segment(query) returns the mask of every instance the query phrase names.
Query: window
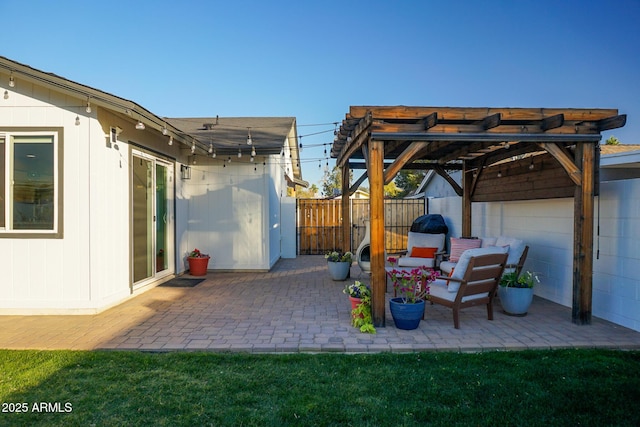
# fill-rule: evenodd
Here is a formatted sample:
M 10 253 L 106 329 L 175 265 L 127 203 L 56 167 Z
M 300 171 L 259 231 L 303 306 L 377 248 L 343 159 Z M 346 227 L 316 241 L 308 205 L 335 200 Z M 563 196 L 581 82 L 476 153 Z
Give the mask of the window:
M 47 132 L 13 133 L 0 133 L 0 232 L 6 237 L 17 235 L 38 236 L 42 234 L 50 235 L 58 233 L 59 208 L 58 203 L 58 149 L 57 132 Z

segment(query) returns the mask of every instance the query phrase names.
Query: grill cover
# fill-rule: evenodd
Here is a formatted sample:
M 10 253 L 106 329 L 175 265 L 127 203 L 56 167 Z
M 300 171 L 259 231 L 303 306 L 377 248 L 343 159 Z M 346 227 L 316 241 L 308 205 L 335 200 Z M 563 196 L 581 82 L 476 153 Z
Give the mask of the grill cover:
M 445 222 L 443 217 L 439 214 L 426 214 L 428 215 L 423 215 L 415 219 L 411 226 L 410 231 L 415 232 L 433 234 L 448 234 L 448 228 Z

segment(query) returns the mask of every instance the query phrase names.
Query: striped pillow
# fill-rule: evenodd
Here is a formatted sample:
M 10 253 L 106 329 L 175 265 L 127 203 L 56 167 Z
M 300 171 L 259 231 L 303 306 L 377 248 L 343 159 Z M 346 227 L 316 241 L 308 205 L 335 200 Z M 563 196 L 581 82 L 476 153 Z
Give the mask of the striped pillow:
M 477 239 L 470 239 L 456 238 L 452 237 L 450 240 L 451 246 L 451 251 L 449 261 L 453 262 L 457 262 L 462 254 L 465 250 L 470 249 L 480 248 L 483 240 Z

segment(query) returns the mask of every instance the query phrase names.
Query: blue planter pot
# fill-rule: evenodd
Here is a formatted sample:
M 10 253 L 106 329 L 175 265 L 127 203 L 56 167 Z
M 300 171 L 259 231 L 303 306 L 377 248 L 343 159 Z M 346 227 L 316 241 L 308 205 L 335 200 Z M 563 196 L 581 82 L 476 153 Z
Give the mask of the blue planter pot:
M 525 316 L 532 302 L 534 291 L 533 293 L 533 288 L 519 288 L 498 286 L 498 295 L 502 306 L 505 313 L 514 316 Z
M 390 310 L 396 327 L 400 329 L 409 330 L 416 329 L 419 325 L 420 321 L 423 316 L 425 305 L 425 301 L 423 300 L 413 304 L 407 304 L 402 302 L 402 298 L 392 298 L 390 301 Z
M 333 281 L 344 281 L 349 275 L 351 264 L 351 262 L 333 262 L 329 261 L 328 264 L 329 273 Z

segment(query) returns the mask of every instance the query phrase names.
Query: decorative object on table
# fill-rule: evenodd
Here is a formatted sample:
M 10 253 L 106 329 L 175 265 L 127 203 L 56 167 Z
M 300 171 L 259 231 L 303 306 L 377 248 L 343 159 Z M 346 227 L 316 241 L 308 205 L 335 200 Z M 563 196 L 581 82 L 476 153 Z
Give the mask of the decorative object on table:
M 396 327 L 407 330 L 416 329 L 424 315 L 425 300 L 429 298 L 429 283 L 433 282 L 437 276 L 436 272 L 432 269 L 425 266 L 413 268 L 409 270 L 392 268 L 387 274 L 393 283 L 394 293 L 394 298 L 390 298 L 390 310 Z M 387 259 L 393 266 L 396 261 L 395 257 Z
M 190 252 L 188 256 L 189 271 L 192 276 L 205 276 L 207 272 L 208 267 L 208 263 L 210 259 L 209 255 L 201 253 L 197 248 Z
M 350 275 L 350 270 L 353 260 L 353 255 L 351 252 L 331 251 L 326 254 L 325 257 L 327 261 L 330 277 L 335 281 L 345 281 Z
M 506 273 L 502 277 L 499 284 L 498 295 L 504 312 L 509 315 L 516 316 L 525 316 L 529 309 L 533 299 L 533 288 L 535 283 L 539 283 L 539 279 L 537 275 L 529 271 L 526 271 L 519 275 L 515 272 Z
M 360 329 L 361 332 L 366 333 L 376 333 L 376 331 L 372 321 L 371 304 L 371 291 L 369 287 L 359 281 L 355 281 L 353 284 L 347 285 L 342 292 L 348 295 L 351 302 L 352 312 L 352 325 Z

